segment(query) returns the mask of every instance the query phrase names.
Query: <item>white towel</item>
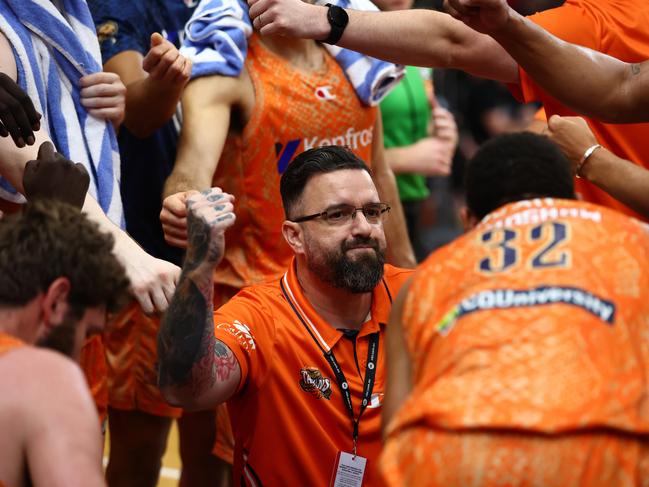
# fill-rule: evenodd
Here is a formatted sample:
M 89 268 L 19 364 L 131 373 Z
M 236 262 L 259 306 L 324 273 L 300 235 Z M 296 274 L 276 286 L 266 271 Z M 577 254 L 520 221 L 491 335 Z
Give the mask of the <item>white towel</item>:
M 90 194 L 96 199 L 104 211 L 114 223 L 123 226 L 123 214 L 119 186 L 119 172 L 120 164 L 118 147 L 113 127 L 109 122 L 90 116 L 80 102 L 79 80 L 82 76 L 103 70 L 94 24 L 85 0 L 62 0 L 63 15 L 50 0 L 0 0 L 0 28 L 13 47 L 18 71 L 18 82 L 31 98 L 37 110 L 43 114 L 43 126 L 59 152 L 69 159 L 83 164 L 91 176 Z M 0 180 L 0 197 L 19 202 L 25 201 L 6 180 Z
M 242 0 L 202 0 L 186 26 L 185 38 L 181 52 L 193 61 L 192 77 L 211 75 L 238 76 L 242 70 L 247 52 L 247 39 L 252 33 L 252 27 L 248 12 L 248 5 Z M 365 105 L 376 106 L 401 79 L 405 75 L 404 67 L 383 61 L 346 49 L 325 44 L 326 48 L 336 60 L 353 86 L 359 98 Z M 376 6 L 368 0 L 331 0 L 332 3 L 342 7 L 360 10 L 377 10 Z M 315 3 L 324 4 L 330 0 L 319 0 Z

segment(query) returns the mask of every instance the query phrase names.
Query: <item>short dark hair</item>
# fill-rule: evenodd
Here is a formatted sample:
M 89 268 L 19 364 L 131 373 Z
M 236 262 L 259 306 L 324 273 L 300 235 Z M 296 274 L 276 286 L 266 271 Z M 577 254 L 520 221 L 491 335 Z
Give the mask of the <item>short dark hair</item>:
M 113 253 L 113 237 L 100 231 L 98 226 L 73 206 L 51 200 L 40 200 L 27 204 L 22 214 L 11 215 L 0 220 L 0 305 L 13 307 L 25 305 L 40 293 L 46 291 L 53 281 L 60 277 L 67 277 L 71 283 L 68 301 L 75 315 L 80 316 L 86 308 L 106 305 L 107 311 L 116 313 L 126 301 L 129 282 L 124 269 Z
M 286 218 L 290 219 L 291 210 L 299 200 L 307 183 L 314 175 L 348 169 L 364 170 L 371 175 L 371 171 L 364 161 L 355 154 L 347 147 L 331 145 L 314 148 L 301 153 L 290 163 L 287 169 L 283 174 L 280 181 L 280 190 Z
M 465 176 L 465 185 L 467 205 L 472 214 L 480 219 L 504 204 L 531 198 L 544 197 L 575 199 L 574 182 L 570 164 L 558 147 L 546 137 L 528 132 L 520 132 L 498 136 L 485 143 L 467 165 Z

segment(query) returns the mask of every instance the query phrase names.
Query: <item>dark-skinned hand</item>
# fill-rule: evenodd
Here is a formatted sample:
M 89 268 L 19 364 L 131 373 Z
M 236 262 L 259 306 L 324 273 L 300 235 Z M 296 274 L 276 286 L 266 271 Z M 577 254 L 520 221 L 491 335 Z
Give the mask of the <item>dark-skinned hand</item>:
M 73 162 L 56 152 L 51 142 L 45 142 L 40 145 L 37 159 L 28 161 L 25 168 L 23 179 L 25 194 L 28 200 L 41 199 L 52 199 L 65 202 L 81 209 L 83 205 L 90 181 L 89 175 L 82 164 Z
M 21 148 L 26 145 L 33 145 L 35 141 L 34 132 L 40 130 L 40 120 L 41 116 L 36 110 L 29 96 L 10 77 L 3 73 L 0 73 L 0 136 L 6 137 L 10 134 L 17 147 Z

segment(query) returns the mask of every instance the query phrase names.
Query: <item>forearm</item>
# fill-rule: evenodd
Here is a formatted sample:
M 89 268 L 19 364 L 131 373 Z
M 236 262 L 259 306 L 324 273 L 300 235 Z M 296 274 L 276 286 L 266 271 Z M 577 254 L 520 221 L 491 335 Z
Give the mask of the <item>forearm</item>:
M 163 126 L 171 119 L 175 112 L 183 90 L 183 86 L 175 85 L 170 86 L 156 81 L 147 76 L 140 80 L 132 82 L 127 86 L 125 118 L 123 124 L 132 133 L 138 137 L 143 138 L 147 137 Z
M 398 267 L 408 268 L 412 268 L 416 267 L 416 261 L 411 243 L 409 238 L 403 210 L 399 196 L 394 174 L 390 169 L 374 172 L 374 179 L 381 201 L 387 202 L 391 207 L 390 213 L 384 224 L 387 243 L 387 262 Z
M 166 314 L 161 323 L 158 338 L 159 386 L 166 399 L 172 404 L 184 407 L 190 407 L 200 399 L 201 395 L 215 383 L 216 378 L 212 371 L 212 364 L 216 341 L 214 334 L 212 311 L 213 287 L 212 275 L 213 271 L 212 267 L 200 268 L 195 269 L 184 267 L 177 289 Z
M 410 10 L 387 12 L 368 12 L 348 9 L 349 23 L 337 45 L 381 59 L 404 65 L 462 69 L 474 75 L 490 78 L 505 82 L 515 82 L 517 78 L 516 64 L 498 43 L 488 36 L 478 33 L 446 14 L 430 10 Z M 307 25 L 310 38 L 323 39 L 329 34 L 330 28 L 326 16 L 327 8 L 314 6 L 313 13 Z
M 192 409 L 206 409 L 226 400 L 234 393 L 241 377 L 241 369 L 232 351 L 224 344 L 215 338 L 213 316 L 213 272 L 223 256 L 224 248 L 223 232 L 234 220 L 231 197 L 216 190 L 211 190 L 211 194 L 198 196 L 187 200 L 189 239 L 187 255 L 177 287 L 166 314 L 162 320 L 158 336 L 159 386 L 164 396 L 171 404 Z
M 626 160 L 621 159 L 606 149 L 602 148 L 595 151 L 586 162 L 581 171 L 582 176 L 649 220 L 649 176 L 649 171 Z
M 535 24 L 510 9 L 510 17 L 504 28 L 492 35 L 531 77 L 541 87 L 564 104 L 579 112 L 604 121 L 615 122 L 630 122 L 643 120 L 649 108 L 649 89 L 646 90 L 642 106 L 638 106 L 639 99 L 631 96 L 636 78 L 643 77 L 646 81 L 645 86 L 649 87 L 649 77 L 647 66 L 642 73 L 639 65 L 632 65 L 595 51 L 562 41 Z
M 219 156 L 207 154 L 205 150 L 182 149 L 179 147 L 176 165 L 165 183 L 162 194 L 163 199 L 174 194 L 194 189 L 200 191 L 208 188 L 212 185 L 213 173 L 209 175 L 209 172 L 196 167 L 196 171 L 191 169 L 198 165 L 190 162 L 193 161 L 199 162 L 210 160 L 207 158 L 214 158 Z M 200 147 L 200 145 L 193 145 L 193 147 Z
M 417 169 L 412 162 L 416 156 L 415 151 L 415 144 L 401 147 L 385 148 L 385 157 L 393 173 L 397 174 L 412 173 L 417 172 Z

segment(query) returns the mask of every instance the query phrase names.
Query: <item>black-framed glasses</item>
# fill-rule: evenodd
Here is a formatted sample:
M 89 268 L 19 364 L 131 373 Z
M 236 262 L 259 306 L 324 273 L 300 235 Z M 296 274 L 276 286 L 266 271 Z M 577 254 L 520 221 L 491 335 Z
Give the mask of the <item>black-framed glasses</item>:
M 382 219 L 392 208 L 386 203 L 370 203 L 358 208 L 351 205 L 339 205 L 322 212 L 300 217 L 293 219 L 293 222 L 298 223 L 312 220 L 320 218 L 332 225 L 338 225 L 351 222 L 355 217 L 357 212 L 361 211 L 368 222 L 374 224 L 379 223 Z

